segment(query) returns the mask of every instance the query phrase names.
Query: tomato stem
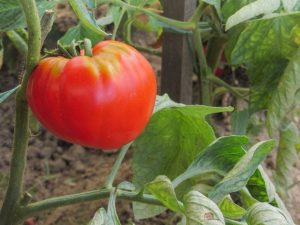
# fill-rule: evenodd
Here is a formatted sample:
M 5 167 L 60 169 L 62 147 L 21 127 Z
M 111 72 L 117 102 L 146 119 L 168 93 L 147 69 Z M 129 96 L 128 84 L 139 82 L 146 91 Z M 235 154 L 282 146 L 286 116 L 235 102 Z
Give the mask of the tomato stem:
M 40 60 L 40 54 L 42 35 L 40 22 L 35 0 L 21 0 L 20 2 L 25 15 L 25 17 L 28 29 L 28 49 L 31 51 L 27 51 L 27 61 L 25 73 L 20 88 L 17 93 L 16 98 L 15 131 L 14 129 L 13 147 L 9 181 L 7 191 L 0 214 L 0 225 L 13 225 L 22 223 L 22 219 L 19 213 L 19 209 L 23 206 L 22 203 L 23 182 L 24 172 L 26 165 L 27 151 L 29 132 L 29 110 L 26 98 L 26 93 L 27 83 L 32 72 Z M 49 23 L 54 19 L 50 19 L 43 26 L 50 29 L 43 30 L 44 32 L 43 41 L 53 25 Z M 48 17 L 54 13 L 45 15 Z
M 86 56 L 90 56 L 91 57 L 93 56 L 92 51 L 92 44 L 90 39 L 85 38 L 84 41 L 84 52 Z
M 15 30 L 11 30 L 7 32 L 6 33 L 7 36 L 13 44 L 21 55 L 24 57 L 26 56 L 28 52 L 28 48 L 26 40 L 24 40 Z
M 117 33 L 121 22 L 126 12 L 126 8 L 124 7 L 123 6 L 119 17 L 117 21 L 115 22 L 112 36 L 112 40 L 115 40 L 116 38 Z
M 69 205 L 77 203 L 97 200 L 104 199 L 108 198 L 110 194 L 112 189 L 103 188 L 103 189 L 86 192 L 68 195 L 56 197 L 54 197 L 34 203 L 28 205 L 20 208 L 20 214 L 23 219 L 30 217 L 42 211 Z M 121 199 L 133 201 L 155 205 L 162 206 L 162 203 L 153 196 L 149 194 L 141 194 L 140 191 L 133 191 L 117 190 L 117 198 Z
M 177 29 L 182 30 L 189 31 L 193 31 L 195 28 L 196 24 L 192 22 L 188 21 L 181 21 L 168 18 L 160 15 L 150 10 L 132 5 L 127 3 L 120 0 L 100 0 L 99 3 L 111 3 L 125 8 L 129 11 L 137 11 L 142 12 L 149 16 L 151 16 L 161 22 Z
M 104 187 L 109 188 L 111 188 L 113 184 L 113 182 L 119 169 L 124 158 L 130 147 L 132 143 L 133 142 L 130 142 L 122 147 L 118 156 L 112 168 L 110 173 L 107 178 L 106 183 L 105 181 Z

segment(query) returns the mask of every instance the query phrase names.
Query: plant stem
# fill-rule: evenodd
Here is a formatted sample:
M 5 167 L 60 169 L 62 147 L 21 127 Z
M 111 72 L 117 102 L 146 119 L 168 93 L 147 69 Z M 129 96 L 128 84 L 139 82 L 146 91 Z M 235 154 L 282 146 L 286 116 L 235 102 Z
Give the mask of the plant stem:
M 247 223 L 241 222 L 240 222 L 226 218 L 225 219 L 226 224 L 233 225 L 247 225 Z
M 12 157 L 10 169 L 10 177 L 6 195 L 4 201 L 1 211 L 0 216 L 0 225 L 13 225 L 16 218 L 16 212 L 20 202 L 21 201 L 23 181 L 24 171 L 26 164 L 26 159 L 28 136 L 29 138 L 28 125 L 29 117 L 27 104 L 20 89 L 19 89 L 17 93 L 16 100 L 16 122 L 14 136 Z
M 10 40 L 16 48 L 20 54 L 24 57 L 26 56 L 28 51 L 28 47 L 26 42 L 16 31 L 12 30 L 7 32 L 6 33 L 6 34 Z
M 132 41 L 131 36 L 131 30 L 133 21 L 132 19 L 128 21 L 127 21 L 124 26 L 125 27 L 124 32 L 124 36 L 126 43 L 130 44 L 132 46 L 140 51 L 144 52 L 158 56 L 161 56 L 161 51 L 155 49 L 149 48 L 134 44 Z
M 24 12 L 26 20 L 29 35 L 28 38 L 28 49 L 30 49 L 27 54 L 27 61 L 25 73 L 22 80 L 21 86 L 16 95 L 16 105 L 15 126 L 12 157 L 10 171 L 10 177 L 7 191 L 0 214 L 0 225 L 12 225 L 22 223 L 22 219 L 19 215 L 19 210 L 21 206 L 22 202 L 23 182 L 24 172 L 26 165 L 27 148 L 29 133 L 29 111 L 26 98 L 26 88 L 29 77 L 32 71 L 37 64 L 40 58 L 41 40 L 41 29 L 39 17 L 35 1 L 33 0 L 21 0 L 20 2 Z
M 149 16 L 151 16 L 161 22 L 175 28 L 180 30 L 193 31 L 195 28 L 196 24 L 192 22 L 186 21 L 180 21 L 168 18 L 160 15 L 150 10 L 149 10 L 135 6 L 129 4 L 120 0 L 101 0 L 103 1 L 99 1 L 99 3 L 110 3 L 116 5 L 117 5 L 126 9 L 129 11 L 137 11 L 142 12 Z
M 226 40 L 224 38 L 214 37 L 209 42 L 207 50 L 207 63 L 208 65 L 211 69 L 214 72 L 218 65 L 220 61 Z
M 200 65 L 200 72 L 199 76 L 201 84 L 201 104 L 207 105 L 211 105 L 210 92 L 208 77 L 210 73 L 209 67 L 208 67 L 204 51 L 203 46 L 201 34 L 200 30 L 197 26 L 193 34 L 194 43 L 198 60 L 198 64 Z
M 84 51 L 85 55 L 91 57 L 93 56 L 92 51 L 92 44 L 90 39 L 85 38 L 84 41 Z M 76 50 L 74 47 L 75 51 L 76 53 Z
M 245 208 L 247 209 L 254 205 L 254 204 L 258 202 L 257 200 L 253 198 L 251 194 L 249 192 L 247 188 L 243 188 L 243 189 L 239 191 L 241 200 L 244 207 Z
M 113 166 L 109 175 L 108 176 L 104 186 L 106 188 L 111 188 L 113 184 L 113 182 L 119 169 L 124 158 L 132 143 L 133 142 L 130 142 L 122 147 L 116 160 Z
M 42 30 L 41 37 L 41 44 L 43 44 L 49 32 L 51 31 L 55 17 L 55 12 L 52 10 L 46 10 L 42 18 L 40 23 L 41 25 Z
M 206 78 L 208 78 L 208 80 L 216 84 L 225 88 L 233 94 L 238 97 L 247 101 L 249 100 L 235 88 L 230 85 L 221 79 L 213 75 L 210 75 Z
M 84 4 L 83 1 L 72 0 L 68 0 L 69 3 L 82 24 L 87 27 L 91 30 L 99 35 L 103 36 L 108 35 L 96 25 L 94 20 L 92 18 L 89 13 L 90 13 Z
M 116 38 L 117 33 L 121 22 L 125 14 L 126 10 L 127 9 L 123 7 L 119 16 L 118 21 L 115 22 L 112 36 L 112 40 L 115 40 Z
M 202 37 L 201 35 L 201 31 L 198 25 L 198 23 L 207 4 L 202 2 L 200 2 L 200 3 L 196 9 L 190 20 L 190 21 L 196 25 L 194 30 L 193 33 L 193 39 L 199 66 L 200 64 L 200 71 L 199 78 L 201 85 L 201 94 L 200 92 L 201 100 L 201 104 L 207 105 L 211 105 L 210 93 L 209 86 L 209 82 L 207 78 L 209 76 L 210 72 L 203 47 Z
M 30 204 L 21 208 L 20 210 L 20 214 L 22 218 L 29 217 L 34 215 L 42 211 L 73 204 L 83 202 L 98 200 L 108 198 L 112 189 L 102 189 L 98 190 L 69 195 L 47 199 L 42 201 Z M 141 196 L 139 192 L 134 192 L 119 190 L 117 190 L 117 197 L 121 199 L 140 202 L 155 205 L 163 205 L 159 201 L 152 196 L 145 194 Z
M 243 97 L 242 98 L 242 99 L 248 102 L 249 101 L 247 97 L 249 94 L 249 88 L 239 87 L 230 86 L 230 85 L 226 83 L 227 84 L 226 87 L 222 86 L 215 89 L 213 94 L 212 95 L 213 99 L 217 98 L 218 97 L 223 94 L 227 93 L 228 91 L 236 97 L 239 98 Z

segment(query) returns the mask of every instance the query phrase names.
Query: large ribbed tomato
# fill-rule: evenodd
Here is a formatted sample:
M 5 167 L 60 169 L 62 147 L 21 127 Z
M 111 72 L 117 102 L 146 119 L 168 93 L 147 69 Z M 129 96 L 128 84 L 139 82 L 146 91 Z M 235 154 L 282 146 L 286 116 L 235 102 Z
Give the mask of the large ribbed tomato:
M 129 142 L 137 137 L 144 129 L 152 113 L 155 101 L 156 93 L 156 79 L 152 68 L 148 61 L 137 50 L 123 43 L 115 41 L 104 41 L 97 44 L 93 49 L 93 57 L 77 56 L 71 59 L 60 57 L 49 57 L 42 60 L 33 72 L 30 78 L 27 89 L 27 99 L 33 113 L 41 123 L 45 127 L 57 136 L 68 141 L 90 147 L 93 147 L 107 150 L 117 148 Z

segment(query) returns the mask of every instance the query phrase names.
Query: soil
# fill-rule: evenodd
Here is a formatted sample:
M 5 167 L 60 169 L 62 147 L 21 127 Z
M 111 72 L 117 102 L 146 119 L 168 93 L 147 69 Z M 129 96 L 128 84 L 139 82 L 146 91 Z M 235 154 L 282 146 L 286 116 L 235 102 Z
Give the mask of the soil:
M 27 163 L 27 167 L 25 175 L 25 189 L 33 195 L 33 201 L 45 199 L 50 197 L 63 195 L 98 189 L 102 186 L 108 173 L 116 157 L 117 153 L 105 153 L 95 149 L 86 148 L 68 143 L 58 139 L 50 133 L 42 128 L 36 136 L 30 138 L 29 145 Z M 95 211 L 101 207 L 106 207 L 107 201 L 94 201 L 59 208 L 45 212 L 36 217 L 32 218 L 35 225 L 75 225 L 86 224 L 92 217 Z M 14 124 L 14 115 L 15 107 L 13 98 L 11 98 L 0 105 L 0 206 L 2 204 L 8 177 L 9 171 Z M 138 225 L 156 225 L 177 224 L 170 221 L 176 217 L 169 212 L 148 220 L 136 221 L 133 219 L 132 208 L 128 201 L 118 200 L 117 203 L 118 214 L 121 220 L 122 224 L 131 224 L 132 222 Z M 6 91 L 13 87 L 18 83 L 18 79 L 16 75 L 7 73 L 8 68 L 3 67 L 0 73 L 0 92 Z M 129 151 L 116 178 L 116 183 L 131 179 L 131 159 L 132 153 Z M 65 31 L 67 27 L 76 23 L 75 17 L 71 14 L 58 14 L 56 24 L 59 31 Z M 290 190 L 293 197 L 294 209 L 300 209 L 300 187 L 297 185 Z M 155 69 L 157 74 L 160 74 L 160 65 L 161 61 L 159 57 L 145 54 Z M 151 43 L 152 38 L 139 33 L 135 41 L 143 45 Z M 229 133 L 230 129 L 229 122 L 225 121 L 219 129 L 219 133 Z M 266 164 L 269 174 L 272 173 L 274 157 L 270 157 Z M 300 180 L 300 163 L 298 163 L 294 172 L 294 180 Z M 227 105 L 230 104 L 231 98 L 228 96 L 219 103 Z M 295 222 L 300 225 L 300 212 L 294 214 Z M 61 10 L 70 11 L 62 6 Z M 195 78 L 195 87 L 197 87 L 197 83 Z M 223 115 L 228 119 L 228 116 Z

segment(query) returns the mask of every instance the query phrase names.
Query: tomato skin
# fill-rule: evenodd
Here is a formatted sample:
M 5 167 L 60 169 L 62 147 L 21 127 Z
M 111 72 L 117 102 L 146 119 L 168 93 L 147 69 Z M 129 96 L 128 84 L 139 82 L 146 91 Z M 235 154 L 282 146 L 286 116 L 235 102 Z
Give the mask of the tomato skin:
M 83 56 L 78 56 L 71 59 L 67 59 L 62 57 L 51 57 L 41 60 L 39 64 L 30 77 L 27 88 L 27 100 L 34 114 L 43 126 L 60 138 L 80 145 L 108 150 L 118 148 L 136 138 L 144 129 L 152 113 L 156 96 L 156 81 L 154 72 L 150 64 L 140 53 L 130 46 L 120 42 L 114 41 L 105 41 L 97 44 L 93 49 L 93 57 Z

